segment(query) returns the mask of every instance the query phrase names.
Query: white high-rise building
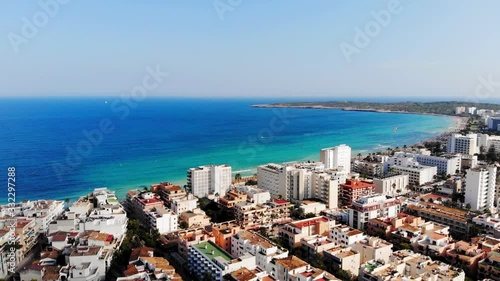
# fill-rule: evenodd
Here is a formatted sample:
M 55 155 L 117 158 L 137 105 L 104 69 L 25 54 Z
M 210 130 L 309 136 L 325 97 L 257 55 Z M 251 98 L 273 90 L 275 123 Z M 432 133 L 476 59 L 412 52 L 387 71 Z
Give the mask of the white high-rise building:
M 204 197 L 210 194 L 217 194 L 222 195 L 226 193 L 230 186 L 232 182 L 232 170 L 230 166 L 224 165 L 211 165 L 209 166 L 201 166 L 197 168 L 192 168 L 188 170 L 187 175 L 187 186 L 195 196 L 200 197 Z
M 479 152 L 477 141 L 477 134 L 471 134 L 465 135 L 457 134 L 453 134 L 448 138 L 447 149 L 448 153 L 459 153 L 464 154 L 473 155 Z
M 322 163 L 304 163 L 290 162 L 283 165 L 274 164 L 272 163 L 259 166 L 257 170 L 258 183 L 258 187 L 265 190 L 268 190 L 272 196 L 277 197 L 281 196 L 283 199 L 295 202 L 307 198 L 311 198 L 313 190 L 312 175 L 314 171 L 323 171 L 324 167 Z
M 478 134 L 478 146 L 479 148 L 483 147 L 485 151 L 484 150 L 485 153 L 489 151 L 487 150 L 492 146 L 494 147 L 496 152 L 500 152 L 500 136 L 493 136 L 485 134 Z
M 327 148 L 321 149 L 320 154 L 320 161 L 324 164 L 326 169 L 341 169 L 347 171 L 347 173 L 351 173 L 351 148 L 344 144 L 338 146 Z
M 335 177 L 327 173 L 316 172 L 312 174 L 313 188 L 312 186 L 313 195 L 312 197 L 322 200 L 326 205 L 328 209 L 338 208 L 339 186 L 339 180 L 335 179 Z
M 414 157 L 419 163 L 428 166 L 433 166 L 437 167 L 437 172 L 440 174 L 453 175 L 457 173 L 457 171 L 461 171 L 461 155 L 448 155 L 438 156 L 422 155 L 418 154 Z
M 488 166 L 486 167 L 479 167 L 467 170 L 466 174 L 465 187 L 465 203 L 471 204 L 471 210 L 492 210 L 494 206 L 494 203 L 496 195 L 496 174 L 497 168 L 494 166 Z

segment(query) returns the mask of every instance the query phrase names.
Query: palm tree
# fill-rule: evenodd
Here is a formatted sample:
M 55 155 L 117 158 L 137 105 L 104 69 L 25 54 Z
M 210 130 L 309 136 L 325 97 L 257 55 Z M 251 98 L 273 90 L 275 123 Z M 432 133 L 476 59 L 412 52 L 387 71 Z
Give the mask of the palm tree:
M 238 183 L 241 179 L 242 178 L 240 173 L 237 173 L 235 176 L 235 179 Z
M 357 154 L 358 160 L 361 160 L 362 154 L 360 153 Z

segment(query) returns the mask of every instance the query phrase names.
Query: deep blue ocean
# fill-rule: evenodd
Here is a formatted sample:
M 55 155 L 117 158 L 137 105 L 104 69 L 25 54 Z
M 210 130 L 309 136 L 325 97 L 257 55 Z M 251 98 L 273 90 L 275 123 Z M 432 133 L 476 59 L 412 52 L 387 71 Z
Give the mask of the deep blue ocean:
M 16 167 L 16 200 L 31 199 L 74 199 L 84 195 L 95 188 L 106 186 L 117 191 L 122 198 L 126 190 L 167 180 L 184 186 L 187 168 L 208 164 L 228 164 L 244 175 L 255 173 L 257 165 L 272 162 L 280 162 L 296 160 L 319 160 L 319 149 L 344 143 L 353 147 L 353 153 L 383 150 L 390 146 L 401 146 L 415 143 L 438 134 L 452 125 L 452 120 L 447 117 L 422 115 L 301 109 L 276 109 L 250 108 L 251 104 L 269 102 L 265 100 L 149 98 L 139 103 L 128 104 L 115 98 L 0 98 L 0 177 L 5 184 L 0 190 L 0 201 L 5 203 L 7 195 L 7 167 Z

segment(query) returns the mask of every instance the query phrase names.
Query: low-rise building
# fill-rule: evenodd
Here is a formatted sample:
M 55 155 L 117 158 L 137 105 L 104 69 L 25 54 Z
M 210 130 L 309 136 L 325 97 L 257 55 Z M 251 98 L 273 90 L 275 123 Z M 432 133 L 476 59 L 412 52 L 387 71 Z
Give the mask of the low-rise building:
M 362 240 L 366 237 L 363 232 L 358 229 L 355 229 L 351 227 L 344 225 L 339 225 L 332 227 L 330 230 L 329 236 L 331 240 L 332 240 L 336 243 L 343 246 L 350 246 L 357 242 Z
M 232 236 L 231 241 L 231 255 L 238 258 L 239 257 L 244 256 L 249 253 L 255 257 L 257 266 L 268 272 L 272 272 L 271 261 L 274 259 L 284 258 L 288 256 L 288 251 L 278 246 L 267 239 L 254 232 L 251 232 L 247 230 L 243 230 Z
M 202 280 L 208 276 L 211 280 L 222 281 L 224 275 L 244 267 L 251 268 L 255 267 L 255 257 L 249 254 L 247 254 L 236 259 L 232 257 L 229 253 L 224 250 L 211 241 L 208 241 L 189 246 L 188 262 L 188 266 L 195 276 L 201 280 Z
M 302 251 L 305 255 L 309 257 L 313 257 L 318 254 L 322 256 L 323 252 L 334 248 L 338 246 L 336 243 L 327 236 L 319 235 L 314 235 L 312 236 L 305 237 L 301 239 L 301 247 Z
M 360 257 L 360 262 L 364 263 L 370 260 L 376 260 L 388 262 L 389 258 L 392 253 L 392 249 L 393 245 L 386 241 L 377 237 L 366 237 L 365 239 L 357 241 L 351 246 L 353 250 L 359 253 Z
M 417 203 L 419 204 L 411 205 L 407 205 L 405 212 L 409 214 L 415 215 L 421 217 L 426 220 L 430 220 L 438 223 L 446 225 L 450 227 L 450 233 L 456 237 L 468 237 L 469 224 L 468 213 L 470 212 L 459 209 L 446 207 L 441 205 L 422 202 Z
M 331 221 L 325 217 L 322 216 L 296 221 L 287 224 L 280 227 L 279 231 L 279 235 L 284 243 L 288 244 L 291 247 L 297 247 L 301 245 L 301 239 L 309 236 L 316 235 L 328 235 L 330 229 L 335 226 L 335 221 Z
M 323 254 L 325 261 L 325 266 L 330 270 L 334 271 L 339 269 L 344 270 L 355 276 L 358 275 L 359 270 L 360 266 L 360 256 L 359 252 L 354 251 L 351 247 L 345 246 L 338 246 L 329 250 L 324 251 Z
M 408 190 L 409 182 L 409 175 L 391 175 L 391 176 L 372 179 L 375 187 L 374 191 L 375 193 L 384 194 L 390 196 L 395 196 L 402 195 L 408 193 L 409 189 Z
M 186 222 L 188 228 L 197 227 L 202 227 L 210 224 L 210 222 L 211 218 L 205 214 L 205 212 L 199 209 L 195 209 L 192 211 L 187 211 L 180 214 L 179 219 L 180 222 Z

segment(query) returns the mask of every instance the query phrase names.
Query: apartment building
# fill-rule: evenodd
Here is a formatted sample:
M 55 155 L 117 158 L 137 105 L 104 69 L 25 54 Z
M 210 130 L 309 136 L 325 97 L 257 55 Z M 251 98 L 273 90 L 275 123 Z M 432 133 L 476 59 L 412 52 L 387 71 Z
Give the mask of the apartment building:
M 409 183 L 417 186 L 433 182 L 437 173 L 437 167 L 419 165 L 417 166 L 408 167 L 400 166 L 393 166 L 391 167 L 394 172 L 397 173 L 409 176 Z
M 344 144 L 335 147 L 325 148 L 320 150 L 320 161 L 325 165 L 325 169 L 338 169 L 343 170 L 350 174 L 351 170 L 351 148 Z
M 358 199 L 363 196 L 370 195 L 374 193 L 375 188 L 373 183 L 364 181 L 356 180 L 347 180 L 345 184 L 340 184 L 340 195 L 343 206 L 348 206 Z
M 392 218 L 397 216 L 401 209 L 401 205 L 398 199 L 381 194 L 377 193 L 361 197 L 357 200 L 353 202 L 349 208 L 349 226 L 360 229 L 364 229 L 367 222 L 371 219 L 381 217 L 385 217 Z
M 255 257 L 249 254 L 247 254 L 236 259 L 231 256 L 228 252 L 221 248 L 216 244 L 210 241 L 207 241 L 189 246 L 188 261 L 188 266 L 197 277 L 199 280 L 203 280 L 209 274 L 211 280 L 222 281 L 224 275 L 244 267 L 251 268 L 255 267 Z
M 376 193 L 383 194 L 391 196 L 397 196 L 406 194 L 410 190 L 408 189 L 409 183 L 409 175 L 392 175 L 385 177 L 377 178 L 373 179 L 373 183 L 375 188 L 374 191 Z
M 389 258 L 393 251 L 392 250 L 393 244 L 386 241 L 377 237 L 367 237 L 363 239 L 358 241 L 351 245 L 353 251 L 359 253 L 360 259 L 360 263 L 365 263 L 370 260 L 377 260 L 382 261 L 389 262 Z
M 347 246 L 337 246 L 337 247 L 324 251 L 323 254 L 327 268 L 335 270 L 339 269 L 344 270 L 355 276 L 358 274 L 360 266 L 360 256 L 359 252 L 354 251 L 351 247 Z
M 226 193 L 230 186 L 232 182 L 232 167 L 225 165 L 211 165 L 209 166 L 202 166 L 195 168 L 190 168 L 187 172 L 187 188 L 191 191 L 194 196 L 199 197 L 205 197 L 211 194 L 221 195 Z
M 188 228 L 195 227 L 202 227 L 210 224 L 210 222 L 211 218 L 205 214 L 205 212 L 200 209 L 193 209 L 193 211 L 188 211 L 181 213 L 179 217 L 179 221 L 188 223 L 187 224 Z
M 215 224 L 212 226 L 212 230 L 215 244 L 216 244 L 224 250 L 230 253 L 232 251 L 231 248 L 231 238 L 234 234 L 238 233 L 241 229 L 237 223 L 233 222 L 224 222 L 226 223 Z
M 185 195 L 187 196 L 182 197 L 178 197 L 171 199 L 170 208 L 174 213 L 179 214 L 184 213 L 182 212 L 192 211 L 197 208 L 198 208 L 198 199 L 193 196 L 195 195 L 189 194 Z
M 241 191 L 235 190 L 237 189 L 233 189 L 228 191 L 225 195 L 221 196 L 218 200 L 218 204 L 227 209 L 232 209 L 235 205 L 236 204 L 240 202 L 246 202 L 248 197 L 247 194 Z
M 231 255 L 237 258 L 245 255 L 249 253 L 255 257 L 257 266 L 268 272 L 272 271 L 270 264 L 273 259 L 278 259 L 288 257 L 288 251 L 278 246 L 267 239 L 254 232 L 243 230 L 232 236 L 231 241 Z
M 437 261 L 432 261 L 430 257 L 414 253 L 411 251 L 403 250 L 394 252 L 390 257 L 390 261 L 386 263 L 381 261 L 371 260 L 361 265 L 359 271 L 358 280 L 374 281 L 391 280 L 420 280 L 465 281 L 465 274 L 463 270 L 453 267 L 448 264 Z
M 301 245 L 301 239 L 309 236 L 316 235 L 328 235 L 331 228 L 335 226 L 335 221 L 332 221 L 325 217 L 320 216 L 312 218 L 296 221 L 289 223 L 280 227 L 279 231 L 279 235 L 283 242 L 287 244 L 291 247 L 297 247 Z
M 458 237 L 468 237 L 469 222 L 468 221 L 468 212 L 460 209 L 451 208 L 436 204 L 421 202 L 417 203 L 419 204 L 405 206 L 405 212 L 409 214 L 421 217 L 426 220 L 434 221 L 440 224 L 446 225 L 450 227 L 450 232 L 453 236 Z
M 466 172 L 465 185 L 465 201 L 463 202 L 470 204 L 472 210 L 481 210 L 479 211 L 487 210 L 492 211 L 494 207 L 495 199 L 497 199 L 496 182 L 497 170 L 496 166 L 486 166 L 484 167 L 479 167 L 467 170 Z
M 320 172 L 316 172 L 312 174 L 312 197 L 323 201 L 328 209 L 333 209 L 338 208 L 339 204 L 338 200 L 339 196 L 339 185 L 340 181 L 333 175 L 329 173 Z
M 462 161 L 461 155 L 454 154 L 450 154 L 439 156 L 433 156 L 427 155 L 415 154 L 415 158 L 420 164 L 428 166 L 433 166 L 437 167 L 437 174 L 454 175 L 458 173 L 456 172 L 461 170 L 461 159 Z
M 346 225 L 336 225 L 329 230 L 329 236 L 331 240 L 332 240 L 339 245 L 344 246 L 350 246 L 357 242 L 362 240 L 366 238 L 366 237 L 363 232 L 358 229 L 355 229 Z
M 162 208 L 156 208 L 152 210 L 146 212 L 147 221 L 149 229 L 157 229 L 160 234 L 164 234 L 172 232 L 177 231 L 178 227 L 178 215 L 168 209 Z
M 457 134 L 453 134 L 448 138 L 447 147 L 447 152 L 452 153 L 457 153 L 464 154 L 473 155 L 479 152 L 477 140 L 477 134 L 471 134 L 465 135 Z
M 323 252 L 334 248 L 339 246 L 334 241 L 327 236 L 323 235 L 314 235 L 312 236 L 305 237 L 301 239 L 301 245 L 302 253 L 309 257 L 313 257 L 318 254 L 323 256 Z

